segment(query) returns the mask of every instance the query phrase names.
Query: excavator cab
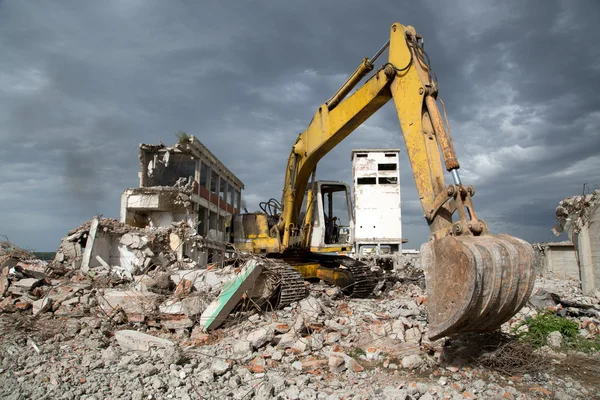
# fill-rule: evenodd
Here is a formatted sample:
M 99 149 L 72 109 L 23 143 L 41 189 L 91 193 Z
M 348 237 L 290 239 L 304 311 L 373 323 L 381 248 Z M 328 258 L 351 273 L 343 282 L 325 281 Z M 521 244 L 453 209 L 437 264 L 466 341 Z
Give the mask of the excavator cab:
M 354 234 L 354 229 L 351 199 L 349 186 L 345 182 L 329 181 L 318 181 L 313 183 L 313 191 L 317 194 L 313 198 L 316 203 L 313 207 L 312 224 L 310 235 L 310 251 L 317 253 L 329 253 L 344 254 L 352 249 L 352 245 Z

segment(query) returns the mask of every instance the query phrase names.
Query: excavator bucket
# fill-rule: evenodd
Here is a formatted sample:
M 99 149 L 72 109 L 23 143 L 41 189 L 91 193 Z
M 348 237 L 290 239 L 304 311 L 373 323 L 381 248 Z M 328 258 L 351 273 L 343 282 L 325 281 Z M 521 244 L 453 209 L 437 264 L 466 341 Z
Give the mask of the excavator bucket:
M 498 328 L 520 310 L 528 300 L 532 292 L 535 279 L 533 267 L 534 255 L 532 246 L 525 241 L 505 234 L 496 235 L 489 234 L 480 236 L 448 236 L 425 243 L 421 248 L 421 259 L 427 285 L 429 324 L 429 339 L 434 340 L 460 332 L 488 332 Z

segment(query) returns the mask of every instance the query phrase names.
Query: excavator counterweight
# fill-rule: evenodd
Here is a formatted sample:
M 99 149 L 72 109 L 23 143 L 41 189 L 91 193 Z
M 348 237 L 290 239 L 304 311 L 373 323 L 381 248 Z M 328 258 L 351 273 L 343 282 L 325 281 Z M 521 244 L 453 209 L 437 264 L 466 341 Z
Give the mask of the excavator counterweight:
M 424 215 L 430 230 L 430 239 L 421 248 L 422 265 L 426 275 L 430 337 L 434 339 L 460 332 L 482 332 L 494 330 L 511 317 L 525 304 L 533 289 L 533 249 L 527 242 L 504 234 L 491 234 L 485 221 L 478 218 L 472 200 L 476 190 L 462 184 L 459 173 L 459 164 L 449 128 L 437 105 L 439 98 L 437 80 L 424 47 L 422 38 L 413 27 L 394 23 L 390 30 L 390 39 L 371 59 L 365 58 L 343 86 L 318 109 L 306 130 L 297 137 L 288 160 L 281 203 L 272 199 L 263 215 L 248 215 L 240 226 L 248 232 L 234 232 L 238 245 L 259 253 L 277 253 L 306 278 L 318 278 L 342 286 L 358 297 L 368 296 L 375 284 L 366 267 L 361 263 L 343 256 L 344 243 L 332 245 L 328 234 L 338 228 L 330 206 L 326 217 L 322 207 L 326 197 L 334 194 L 338 185 L 320 186 L 314 180 L 317 162 L 390 100 L 394 102 Z M 379 69 L 375 69 L 374 61 L 388 48 L 390 57 Z M 373 70 L 372 75 L 351 94 L 352 90 Z M 446 185 L 444 167 L 454 183 Z M 305 215 L 301 212 L 305 193 L 307 198 Z M 314 245 L 320 240 L 317 234 L 325 238 L 320 245 Z M 339 253 L 331 256 L 323 255 L 328 251 Z

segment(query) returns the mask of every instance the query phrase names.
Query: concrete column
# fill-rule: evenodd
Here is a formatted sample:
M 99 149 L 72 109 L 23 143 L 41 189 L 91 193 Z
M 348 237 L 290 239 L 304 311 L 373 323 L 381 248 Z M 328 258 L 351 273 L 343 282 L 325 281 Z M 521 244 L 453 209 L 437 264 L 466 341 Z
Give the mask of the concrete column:
M 578 258 L 583 292 L 586 294 L 590 293 L 595 287 L 594 271 L 592 259 L 592 255 L 589 231 L 587 223 L 576 236 L 578 254 Z

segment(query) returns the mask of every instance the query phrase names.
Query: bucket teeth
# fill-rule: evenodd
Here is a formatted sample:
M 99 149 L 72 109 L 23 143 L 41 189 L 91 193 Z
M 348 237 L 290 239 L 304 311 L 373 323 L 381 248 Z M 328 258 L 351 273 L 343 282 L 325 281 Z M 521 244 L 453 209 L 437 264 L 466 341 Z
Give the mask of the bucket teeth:
M 485 332 L 497 329 L 523 307 L 531 294 L 535 278 L 533 267 L 534 254 L 531 245 L 524 241 L 508 235 L 487 235 L 483 236 L 446 237 L 424 244 L 421 248 L 422 263 L 425 273 L 428 297 L 429 335 L 431 340 L 461 332 Z

